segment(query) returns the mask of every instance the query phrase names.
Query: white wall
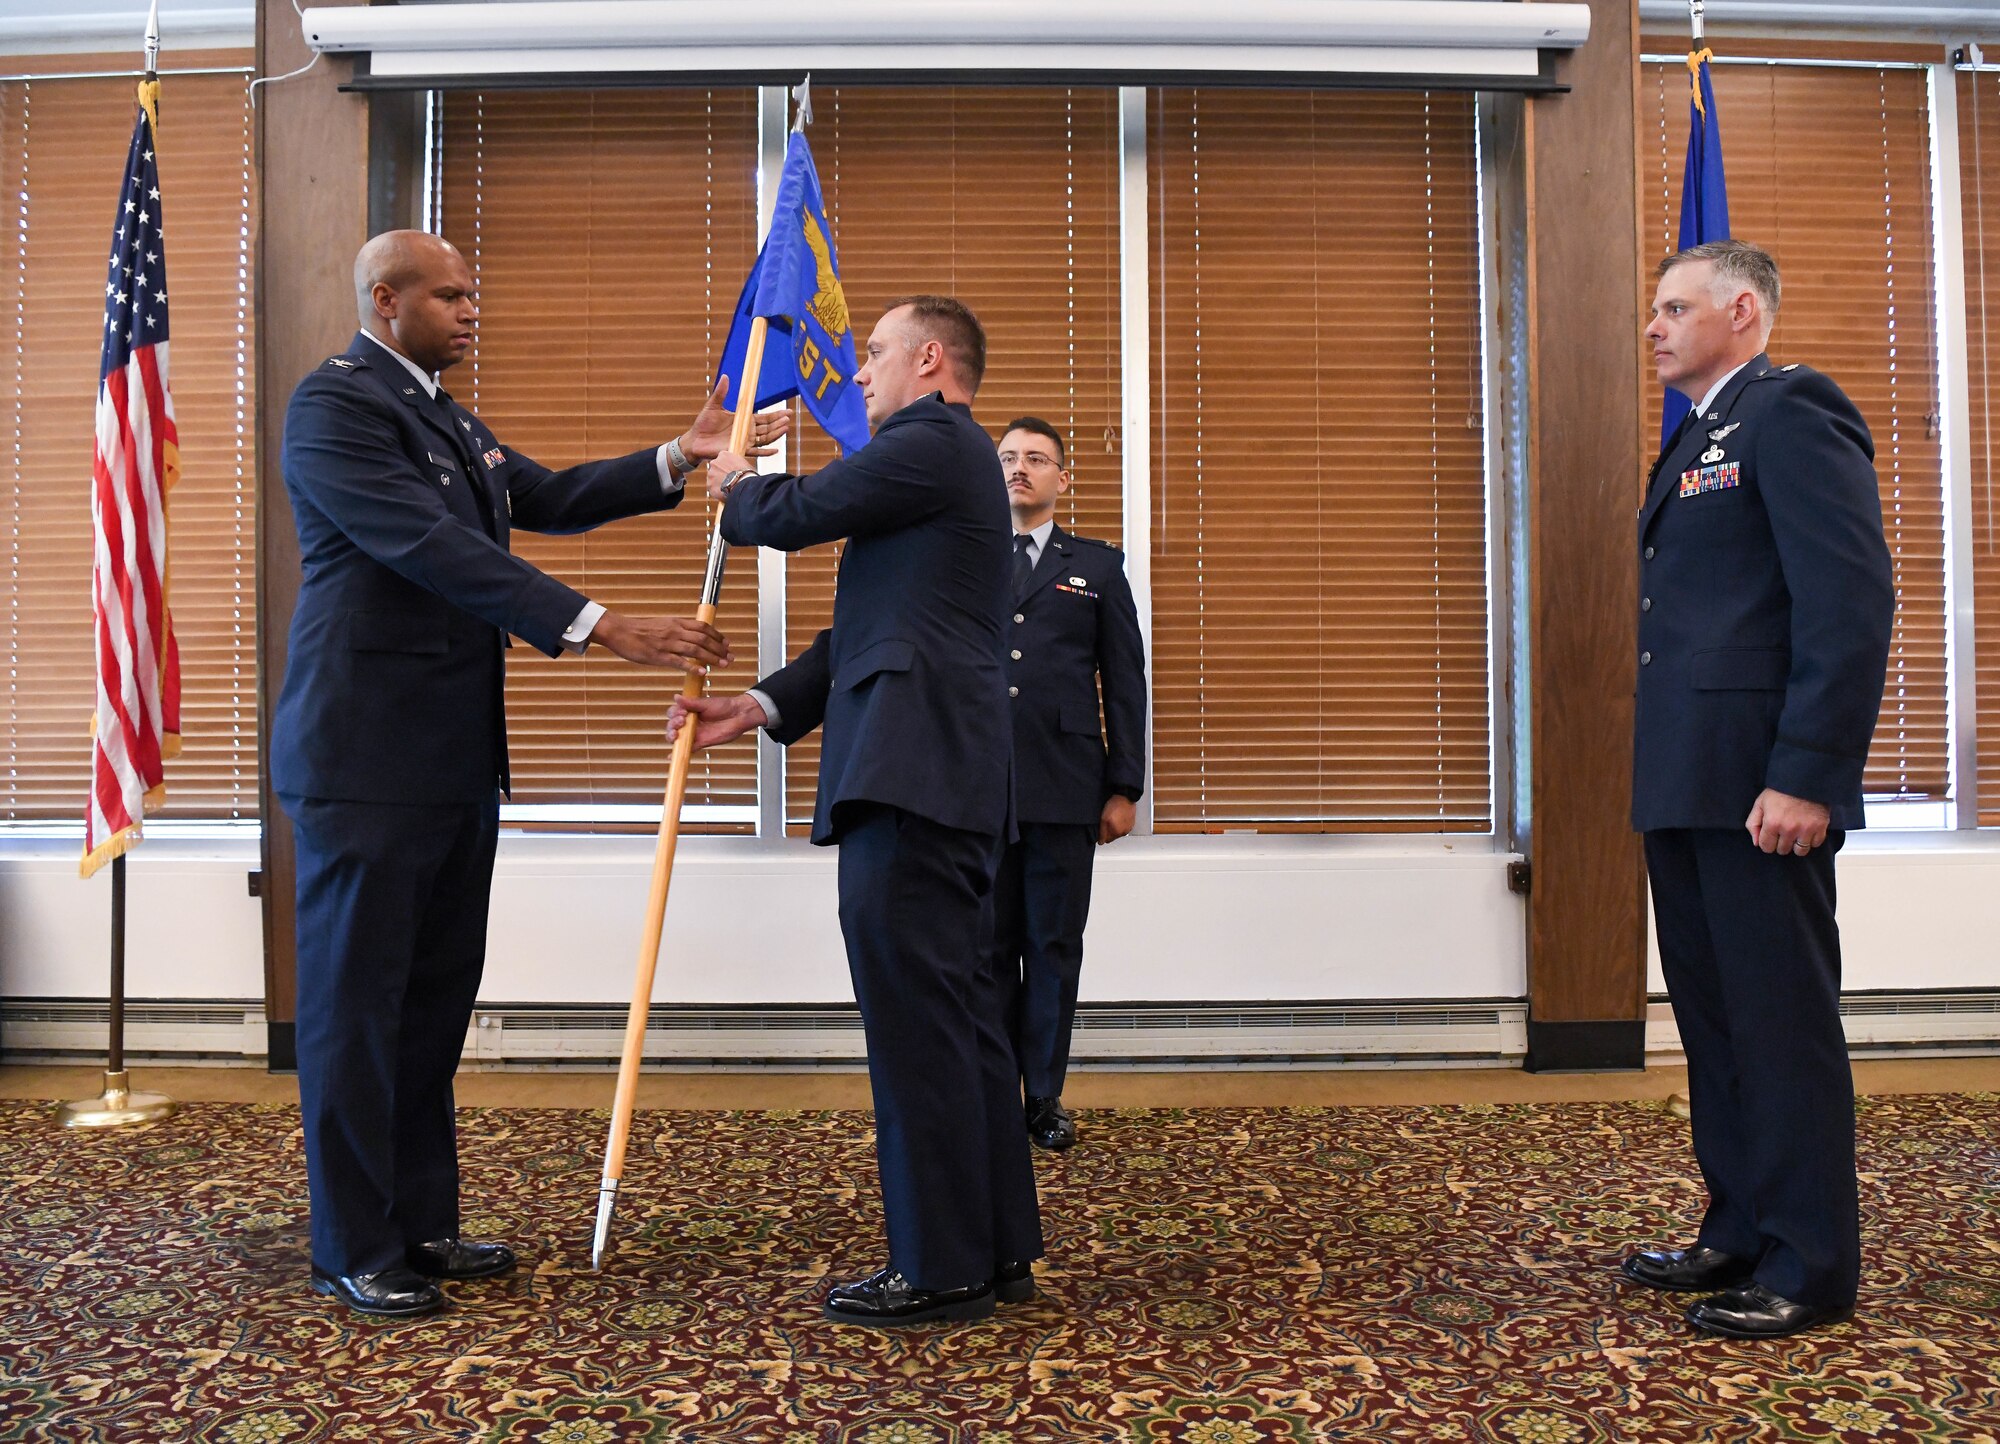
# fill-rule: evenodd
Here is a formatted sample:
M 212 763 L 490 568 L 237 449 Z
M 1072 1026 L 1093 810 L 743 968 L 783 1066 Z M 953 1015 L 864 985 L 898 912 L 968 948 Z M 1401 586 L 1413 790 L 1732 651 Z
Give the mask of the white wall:
M 1485 840 L 1177 837 L 1127 840 L 1100 854 L 1084 984 L 1087 1001 L 1159 1001 L 1518 997 L 1526 991 L 1522 902 L 1505 889 L 1506 859 Z M 843 1002 L 850 999 L 834 907 L 833 854 L 798 843 L 766 848 L 740 839 L 690 838 L 682 847 L 656 998 L 685 1003 Z M 513 835 L 501 843 L 484 999 L 489 1002 L 621 1002 L 628 996 L 651 856 L 651 839 Z M 1859 835 L 1839 860 L 1848 989 L 2000 988 L 2000 835 Z M 128 991 L 133 998 L 258 999 L 262 993 L 260 903 L 248 896 L 244 875 L 257 864 L 251 838 L 218 843 L 154 837 L 130 856 Z M 78 881 L 74 840 L 0 839 L 0 997 L 99 997 L 105 986 L 110 875 Z
M 1840 854 L 1836 869 L 1845 992 L 2000 988 L 2000 834 L 1989 830 L 1977 834 L 1868 832 L 1853 833 Z M 1649 992 L 1664 993 L 1656 940 L 1649 937 Z
M 1484 838 L 1467 842 L 1159 837 L 1124 841 L 1100 855 L 1084 989 L 1087 999 L 1149 1001 L 1520 996 L 1525 986 L 1521 901 L 1505 890 L 1505 858 Z M 834 854 L 799 842 L 767 848 L 739 839 L 688 838 L 680 849 L 656 998 L 687 1003 L 850 1002 L 835 908 Z M 484 997 L 487 1002 L 622 1002 L 629 994 L 651 863 L 651 839 L 510 835 L 500 846 Z M 134 997 L 251 999 L 262 995 L 260 910 L 244 882 L 257 857 L 249 839 L 221 845 L 154 837 L 129 856 L 128 993 Z M 105 990 L 110 874 L 79 882 L 74 842 L 0 841 L 0 996 L 96 996 Z

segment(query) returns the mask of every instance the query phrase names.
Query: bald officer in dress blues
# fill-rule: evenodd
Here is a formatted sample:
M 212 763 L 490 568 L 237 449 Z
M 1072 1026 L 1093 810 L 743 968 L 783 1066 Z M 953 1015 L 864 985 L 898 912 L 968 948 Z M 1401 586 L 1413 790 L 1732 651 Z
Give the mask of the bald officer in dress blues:
M 1846 1316 L 1857 1297 L 1859 1249 L 1852 1082 L 1839 1012 L 1840 968 L 1833 862 L 1847 832 L 1863 825 L 1862 776 L 1881 702 L 1895 603 L 1869 430 L 1835 382 L 1801 365 L 1774 366 L 1762 352 L 1781 300 L 1777 266 L 1766 252 L 1737 240 L 1683 250 L 1661 263 L 1648 337 L 1661 381 L 1696 404 L 1655 465 L 1641 515 L 1633 826 L 1643 834 L 1662 964 L 1688 1062 L 1694 1146 L 1710 1199 L 1692 1246 L 1635 1253 L 1622 1266 L 1630 1280 L 1656 1288 L 1708 1293 L 1687 1311 L 1697 1329 L 1740 1337 L 1775 1338 Z
M 697 746 L 713 746 L 761 726 L 786 745 L 824 725 L 813 842 L 839 845 L 839 914 L 867 1045 L 889 1252 L 887 1268 L 831 1291 L 825 1310 L 832 1319 L 875 1327 L 978 1317 L 1033 1294 L 1031 1262 L 1043 1253 L 1032 1167 L 985 929 L 993 872 L 1010 820 L 1010 749 L 1003 645 L 1008 607 L 1009 529 L 1006 493 L 993 445 L 969 411 L 985 365 L 985 336 L 971 312 L 950 297 L 920 296 L 892 303 L 874 329 L 858 372 L 873 436 L 865 447 L 809 476 L 758 476 L 728 455 L 709 466 L 710 493 L 727 495 L 722 527 L 730 543 L 796 550 L 846 537 L 832 623 L 797 660 L 740 696 L 679 701 L 669 731 L 698 713 Z
M 500 793 L 508 786 L 502 656 L 510 632 L 552 656 L 596 643 L 633 662 L 697 668 L 729 659 L 723 636 L 700 622 L 612 613 L 509 553 L 510 527 L 566 533 L 677 504 L 684 471 L 727 444 L 729 419 L 715 395 L 686 436 L 623 458 L 552 472 L 500 444 L 480 419 L 451 400 L 432 379 L 470 348 L 475 315 L 469 268 L 448 242 L 420 232 L 387 232 L 364 245 L 354 267 L 361 333 L 298 385 L 286 415 L 282 466 L 299 536 L 302 574 L 271 742 L 272 783 L 295 827 L 297 850 L 297 1049 L 310 1199 L 313 1288 L 368 1314 L 426 1313 L 445 1302 L 434 1280 L 495 1275 L 515 1263 L 507 1246 L 461 1239 L 451 1082 L 480 980 Z
M 1026 416 L 1010 423 L 998 447 L 1014 524 L 1014 610 L 1007 629 L 1019 837 L 1004 852 L 994 891 L 995 968 L 1011 997 L 1007 1019 L 1024 1090 L 1028 1136 L 1040 1148 L 1061 1151 L 1076 1143 L 1075 1119 L 1061 1102 L 1077 999 L 1096 848 L 1130 834 L 1145 778 L 1146 685 L 1142 635 L 1119 549 L 1064 531 L 1055 521 L 1056 503 L 1072 485 L 1063 438 L 1047 421 Z

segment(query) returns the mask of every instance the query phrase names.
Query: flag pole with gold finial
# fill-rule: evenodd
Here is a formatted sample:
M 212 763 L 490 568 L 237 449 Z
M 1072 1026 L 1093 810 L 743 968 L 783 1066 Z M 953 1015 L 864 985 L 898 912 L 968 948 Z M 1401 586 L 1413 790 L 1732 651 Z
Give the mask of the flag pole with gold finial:
M 149 1123 L 169 1117 L 178 1110 L 177 1102 L 164 1094 L 131 1090 L 124 1060 L 125 947 L 126 939 L 126 858 L 121 850 L 112 860 L 111 951 L 107 1061 L 102 1095 L 64 1103 L 57 1108 L 57 1118 L 64 1127 L 97 1128 Z M 151 1 L 144 43 L 144 75 L 138 89 L 138 100 L 157 134 L 159 109 L 158 54 L 160 42 L 158 0 Z

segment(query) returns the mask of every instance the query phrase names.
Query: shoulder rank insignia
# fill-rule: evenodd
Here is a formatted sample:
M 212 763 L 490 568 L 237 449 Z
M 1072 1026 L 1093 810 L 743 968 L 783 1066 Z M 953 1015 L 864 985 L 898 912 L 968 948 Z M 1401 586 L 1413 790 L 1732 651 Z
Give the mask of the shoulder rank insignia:
M 1741 426 L 1742 422 L 1732 422 L 1725 426 L 1712 430 L 1708 434 L 1711 441 L 1719 442 L 1727 438 L 1730 434 Z
M 1790 363 L 1778 369 L 1784 372 L 1788 373 L 1798 369 L 1799 363 Z
M 356 368 L 359 363 L 344 357 L 331 357 L 325 364 L 338 367 L 344 370 L 351 370 Z

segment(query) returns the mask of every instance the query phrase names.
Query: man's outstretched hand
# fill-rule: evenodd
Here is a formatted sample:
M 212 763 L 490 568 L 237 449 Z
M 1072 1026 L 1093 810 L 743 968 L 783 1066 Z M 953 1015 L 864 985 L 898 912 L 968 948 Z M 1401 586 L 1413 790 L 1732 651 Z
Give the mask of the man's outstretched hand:
M 677 697 L 669 715 L 666 738 L 671 747 L 691 715 L 698 719 L 694 736 L 694 748 L 700 750 L 731 741 L 767 723 L 769 717 L 755 698 L 746 693 L 727 697 Z
M 691 425 L 679 439 L 682 450 L 689 459 L 698 463 L 710 460 L 729 447 L 734 415 L 723 405 L 729 382 L 727 377 L 721 377 Z M 775 449 L 774 443 L 788 432 L 791 422 L 789 409 L 756 414 L 753 424 L 750 456 L 771 455 Z
M 726 638 L 711 625 L 693 619 L 676 617 L 636 618 L 606 611 L 591 631 L 588 640 L 603 646 L 627 661 L 648 665 L 678 666 L 691 672 L 728 665 L 734 658 Z

